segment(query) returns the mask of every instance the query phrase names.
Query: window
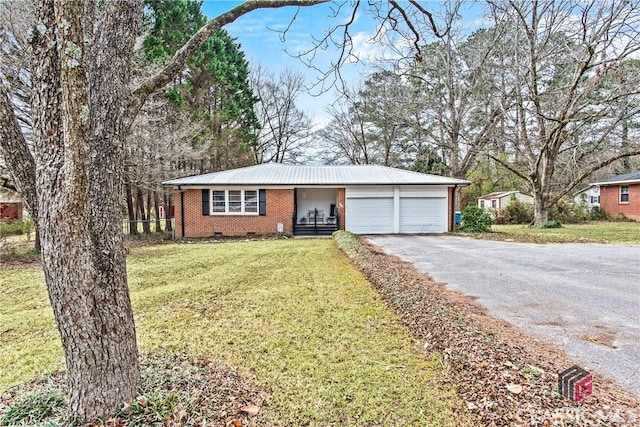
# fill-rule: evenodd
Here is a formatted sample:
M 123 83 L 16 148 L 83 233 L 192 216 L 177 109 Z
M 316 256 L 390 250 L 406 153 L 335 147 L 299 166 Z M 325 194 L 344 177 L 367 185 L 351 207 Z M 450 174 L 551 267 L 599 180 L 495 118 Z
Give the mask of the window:
M 481 208 L 485 208 L 485 201 L 483 200 L 480 201 L 480 206 Z
M 629 186 L 627 185 L 621 185 L 620 188 L 620 199 L 619 197 L 620 203 L 628 203 L 629 201 Z
M 212 213 L 222 213 L 226 212 L 226 202 L 225 191 L 212 191 L 213 195 L 212 199 L 213 201 L 212 209 Z
M 242 191 L 228 191 L 228 198 L 229 202 L 228 207 L 228 213 L 242 213 Z
M 590 196 L 590 202 L 591 204 L 600 203 L 600 196 Z
M 245 213 L 258 213 L 258 192 L 255 190 L 246 190 L 244 193 L 244 197 Z
M 211 199 L 212 206 L 211 210 L 212 214 L 230 214 L 235 215 L 250 214 L 258 214 L 258 190 L 213 190 Z
M 497 202 L 496 200 L 492 200 L 492 208 L 495 208 L 493 209 L 497 208 Z

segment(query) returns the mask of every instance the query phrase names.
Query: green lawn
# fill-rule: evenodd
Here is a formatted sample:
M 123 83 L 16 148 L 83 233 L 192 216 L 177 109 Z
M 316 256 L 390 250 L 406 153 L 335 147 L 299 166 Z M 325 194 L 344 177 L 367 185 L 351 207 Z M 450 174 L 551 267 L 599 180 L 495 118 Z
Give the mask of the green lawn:
M 563 228 L 551 229 L 544 229 L 522 225 L 494 225 L 491 229 L 496 233 L 482 235 L 488 239 L 511 240 L 535 243 L 558 243 L 583 242 L 606 243 L 640 244 L 640 222 L 591 222 L 582 224 L 563 224 Z
M 439 362 L 426 357 L 420 344 L 411 339 L 407 330 L 387 308 L 372 287 L 330 240 L 309 239 L 226 243 L 222 244 L 171 244 L 134 249 L 128 259 L 129 277 L 141 351 L 168 351 L 207 356 L 235 369 L 263 392 L 262 419 L 271 425 L 420 425 L 447 426 L 470 422 L 453 413 L 460 404 L 453 391 L 442 386 L 437 379 Z M 0 270 L 0 390 L 63 367 L 63 358 L 39 268 Z

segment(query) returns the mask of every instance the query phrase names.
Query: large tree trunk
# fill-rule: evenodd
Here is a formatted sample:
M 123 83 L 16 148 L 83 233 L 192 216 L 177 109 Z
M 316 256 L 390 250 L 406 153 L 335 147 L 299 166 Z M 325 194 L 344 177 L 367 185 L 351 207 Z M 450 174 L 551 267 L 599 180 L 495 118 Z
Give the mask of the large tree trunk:
M 542 193 L 534 192 L 534 224 L 539 225 L 543 224 L 548 221 L 549 210 L 548 205 L 548 195 L 546 198 Z
M 296 0 L 245 3 L 211 22 L 194 36 L 169 62 L 161 71 L 132 90 L 130 74 L 135 41 L 143 8 L 142 0 L 74 1 L 34 0 L 35 25 L 31 33 L 32 55 L 31 71 L 34 153 L 31 157 L 11 109 L 4 89 L 0 89 L 0 137 L 8 137 L 14 150 L 4 153 L 13 176 L 24 176 L 22 189 L 33 189 L 38 224 L 41 235 L 43 268 L 50 300 L 65 353 L 69 391 L 69 419 L 81 421 L 109 418 L 136 396 L 141 381 L 134 321 L 127 281 L 120 206 L 124 172 L 124 139 L 139 110 L 149 94 L 161 88 L 179 73 L 187 60 L 204 41 L 223 25 L 254 9 L 292 4 L 313 4 Z
M 35 146 L 39 166 L 36 171 L 43 265 L 49 296 L 63 344 L 68 372 L 69 396 L 69 415 L 84 420 L 91 420 L 112 415 L 122 404 L 135 399 L 140 381 L 139 366 L 135 332 L 127 282 L 121 227 L 120 197 L 122 174 L 121 142 L 117 137 L 123 133 L 120 107 L 119 92 L 115 87 L 117 76 L 108 76 L 104 66 L 89 67 L 88 60 L 92 53 L 83 49 L 91 30 L 83 28 L 84 2 L 56 2 L 41 0 L 37 6 L 37 34 L 33 41 L 34 57 L 32 69 Z M 95 51 L 115 62 L 113 49 L 95 39 Z M 113 27 L 125 24 L 122 20 L 114 19 Z M 141 10 L 135 10 L 132 15 L 137 18 Z

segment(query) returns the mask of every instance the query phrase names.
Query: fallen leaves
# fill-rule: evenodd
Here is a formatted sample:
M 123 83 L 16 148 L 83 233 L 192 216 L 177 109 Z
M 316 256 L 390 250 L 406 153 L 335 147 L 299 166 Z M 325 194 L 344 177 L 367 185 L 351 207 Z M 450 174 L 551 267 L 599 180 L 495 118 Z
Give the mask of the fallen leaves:
M 260 412 L 260 408 L 258 406 L 251 404 L 239 408 L 239 412 L 244 412 L 248 415 L 251 416 L 255 416 Z
M 425 349 L 441 357 L 443 364 L 443 380 L 455 386 L 468 412 L 476 416 L 480 425 L 506 426 L 547 425 L 606 425 L 631 426 L 640 425 L 639 400 L 607 379 L 599 378 L 598 393 L 577 404 L 557 394 L 557 373 L 575 363 L 559 348 L 538 342 L 523 334 L 507 323 L 489 316 L 480 308 L 463 295 L 449 291 L 445 287 L 419 272 L 410 264 L 385 254 L 378 248 L 360 239 L 360 248 L 350 241 L 343 246 L 338 236 L 337 242 L 372 283 L 386 303 L 402 320 Z
M 523 389 L 523 388 L 521 385 L 517 384 L 507 384 L 505 387 L 508 391 L 515 394 L 519 394 L 522 393 Z
M 134 401 L 124 405 L 118 416 L 90 425 L 97 427 L 153 426 L 236 427 L 262 425 L 259 406 L 261 399 L 259 393 L 255 390 L 235 372 L 217 364 L 208 359 L 181 355 L 151 354 L 143 357 L 142 368 L 143 385 L 141 395 Z M 11 396 L 5 395 L 0 396 L 0 412 L 25 394 L 43 387 L 38 381 L 22 385 L 14 390 Z M 62 390 L 66 387 L 66 378 L 64 374 L 57 374 L 40 381 L 50 386 Z M 50 425 L 59 425 L 52 419 Z

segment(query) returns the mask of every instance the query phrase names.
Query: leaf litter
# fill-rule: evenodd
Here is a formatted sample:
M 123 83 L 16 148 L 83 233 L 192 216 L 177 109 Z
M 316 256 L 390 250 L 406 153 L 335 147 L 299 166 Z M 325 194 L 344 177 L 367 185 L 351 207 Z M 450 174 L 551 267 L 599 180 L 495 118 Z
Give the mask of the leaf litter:
M 164 426 L 179 427 L 242 427 L 263 425 L 260 421 L 260 405 L 262 401 L 260 393 L 234 371 L 203 357 L 193 357 L 180 354 L 153 353 L 142 356 L 142 373 L 143 383 L 140 394 L 136 400 L 124 406 L 115 417 L 102 421 L 84 425 L 94 427 Z M 43 379 L 23 384 L 12 389 L 0 396 L 0 414 L 4 416 L 22 401 L 35 393 L 44 394 L 66 392 L 66 373 L 60 372 Z M 30 419 L 0 420 L 0 425 L 34 425 L 59 426 L 72 424 L 65 418 L 66 406 L 63 410 L 48 414 L 45 418 L 37 420 L 25 410 L 24 415 Z
M 640 400 L 609 379 L 594 374 L 594 395 L 576 403 L 557 393 L 557 374 L 576 363 L 561 349 L 551 344 L 537 341 L 506 322 L 490 316 L 467 296 L 450 290 L 415 269 L 413 265 L 387 254 L 363 238 L 357 238 L 346 233 L 338 233 L 335 237 L 338 245 L 370 281 L 390 308 L 398 315 L 414 337 L 424 344 L 425 350 L 433 355 L 440 355 L 442 363 L 442 381 L 456 387 L 459 397 L 467 404 L 463 407 L 474 415 L 479 425 L 496 426 L 640 426 Z

